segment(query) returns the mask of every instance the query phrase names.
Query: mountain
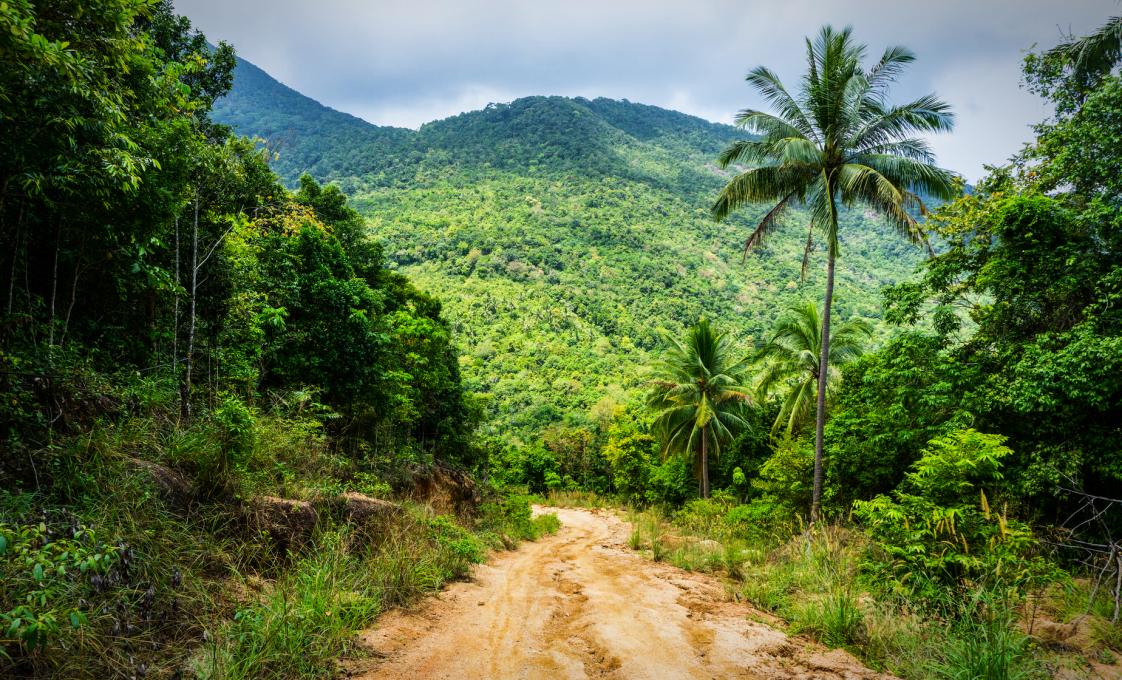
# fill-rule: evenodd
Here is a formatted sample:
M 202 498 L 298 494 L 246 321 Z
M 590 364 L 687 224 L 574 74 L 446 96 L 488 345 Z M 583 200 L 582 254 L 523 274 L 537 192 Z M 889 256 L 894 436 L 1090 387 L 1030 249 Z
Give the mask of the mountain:
M 721 148 L 741 133 L 736 129 L 658 107 L 602 98 L 529 97 L 429 123 L 416 131 L 376 126 L 318 104 L 243 61 L 238 65 L 233 92 L 215 108 L 214 118 L 243 134 L 282 141 L 274 167 L 291 183 L 305 170 L 321 181 L 336 181 L 366 217 L 389 262 L 441 299 L 463 346 L 462 373 L 489 415 L 487 430 L 527 440 L 555 423 L 584 424 L 640 391 L 652 352 L 662 341 L 660 330 L 676 333 L 705 315 L 749 345 L 794 301 L 821 296 L 825 253 L 816 249 L 806 281 L 799 279 L 807 219 L 797 211 L 785 217 L 775 237 L 764 247 L 742 256 L 744 237 L 769 206 L 750 208 L 722 225 L 712 221 L 707 209 L 728 176 L 713 161 Z M 871 215 L 853 211 L 843 215 L 837 301 L 840 316 L 879 317 L 879 288 L 911 274 L 921 254 Z
M 357 117 L 331 109 L 281 83 L 250 62 L 238 57 L 234 73 L 235 86 L 229 94 L 216 102 L 212 112 L 212 119 L 230 126 L 240 134 L 263 139 L 268 147 L 277 153 L 272 167 L 290 186 L 305 171 L 319 178 L 340 178 L 338 167 L 346 164 L 352 150 L 360 150 L 363 157 L 371 154 L 386 155 L 408 143 L 414 133 L 409 129 L 374 126 Z

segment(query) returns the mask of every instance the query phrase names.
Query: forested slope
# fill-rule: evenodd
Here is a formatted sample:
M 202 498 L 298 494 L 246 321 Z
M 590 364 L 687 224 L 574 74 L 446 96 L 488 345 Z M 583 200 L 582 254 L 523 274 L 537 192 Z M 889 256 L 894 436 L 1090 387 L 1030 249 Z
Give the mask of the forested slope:
M 387 259 L 440 299 L 463 347 L 464 386 L 481 395 L 490 417 L 485 430 L 524 439 L 553 424 L 591 425 L 593 406 L 605 396 L 620 404 L 642 380 L 648 352 L 659 343 L 659 329 L 677 330 L 703 316 L 724 322 L 747 341 L 767 328 L 790 302 L 819 291 L 823 257 L 812 257 L 805 281 L 799 275 L 806 217 L 795 212 L 784 235 L 743 259 L 742 242 L 764 206 L 718 226 L 709 216 L 708 206 L 727 177 L 714 163 L 720 149 L 739 134 L 734 128 L 656 107 L 608 99 L 530 97 L 429 123 L 414 132 L 365 124 L 293 93 L 248 63 L 241 62 L 231 95 L 216 106 L 215 117 L 243 134 L 282 140 L 274 166 L 289 183 L 305 170 L 322 181 L 336 181 L 368 220 L 373 235 L 384 244 Z M 921 254 L 885 227 L 868 230 L 842 229 L 842 246 L 851 265 L 841 273 L 838 308 L 842 316 L 879 314 L 878 289 L 911 273 Z M 851 226 L 870 218 L 855 212 L 843 220 Z

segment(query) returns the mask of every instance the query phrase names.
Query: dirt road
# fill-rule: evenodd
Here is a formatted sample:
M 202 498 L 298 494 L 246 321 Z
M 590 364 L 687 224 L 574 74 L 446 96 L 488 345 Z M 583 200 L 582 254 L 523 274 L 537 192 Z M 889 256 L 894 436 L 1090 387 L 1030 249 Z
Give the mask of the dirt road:
M 556 678 L 674 679 L 679 678 L 878 678 L 841 650 L 829 652 L 749 619 L 760 615 L 746 605 L 729 602 L 719 580 L 651 561 L 627 548 L 628 525 L 607 512 L 550 508 L 563 522 L 559 533 L 498 556 L 476 569 L 470 582 L 456 583 L 415 611 L 387 613 L 362 639 L 375 655 L 358 676 L 365 679 Z

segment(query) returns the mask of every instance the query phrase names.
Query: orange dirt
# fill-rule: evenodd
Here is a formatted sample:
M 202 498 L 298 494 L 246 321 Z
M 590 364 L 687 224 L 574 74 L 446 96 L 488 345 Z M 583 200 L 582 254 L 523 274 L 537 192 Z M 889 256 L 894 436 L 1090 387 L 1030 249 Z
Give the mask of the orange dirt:
M 841 650 L 828 651 L 750 619 L 764 616 L 746 605 L 729 602 L 719 580 L 650 561 L 625 547 L 630 527 L 612 515 L 599 511 L 553 509 L 563 524 L 557 535 L 524 545 L 517 551 L 496 555 L 491 562 L 476 569 L 470 582 L 457 583 L 413 611 L 391 611 L 361 638 L 374 657 L 350 670 L 362 679 L 541 678 L 768 678 L 881 678 Z

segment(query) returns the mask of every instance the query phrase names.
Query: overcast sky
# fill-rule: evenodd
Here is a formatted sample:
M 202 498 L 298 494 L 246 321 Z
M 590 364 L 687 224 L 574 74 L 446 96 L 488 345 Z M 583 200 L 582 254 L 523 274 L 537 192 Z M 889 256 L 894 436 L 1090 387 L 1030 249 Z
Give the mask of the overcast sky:
M 826 22 L 854 25 L 856 35 L 876 57 L 888 44 L 904 44 L 919 55 L 896 91 L 901 99 L 934 90 L 951 103 L 958 118 L 956 131 L 933 139 L 940 164 L 977 180 L 984 164 L 1002 162 L 1030 138 L 1029 125 L 1047 115 L 1040 101 L 1020 88 L 1020 64 L 1027 49 L 1054 46 L 1065 33 L 1085 34 L 1121 10 L 1119 0 L 855 0 L 850 2 L 697 0 L 674 2 L 659 0 L 493 0 L 174 0 L 179 12 L 187 15 L 212 41 L 227 40 L 245 57 L 286 84 L 327 105 L 379 124 L 416 128 L 424 122 L 528 95 L 607 96 L 671 108 L 721 122 L 730 122 L 737 109 L 761 104 L 742 79 L 749 68 L 764 63 L 794 85 L 804 66 L 804 37 Z

